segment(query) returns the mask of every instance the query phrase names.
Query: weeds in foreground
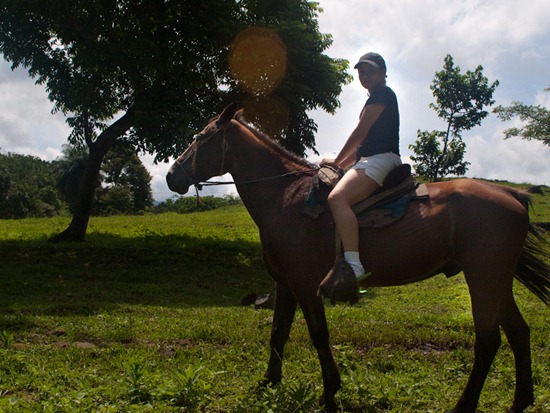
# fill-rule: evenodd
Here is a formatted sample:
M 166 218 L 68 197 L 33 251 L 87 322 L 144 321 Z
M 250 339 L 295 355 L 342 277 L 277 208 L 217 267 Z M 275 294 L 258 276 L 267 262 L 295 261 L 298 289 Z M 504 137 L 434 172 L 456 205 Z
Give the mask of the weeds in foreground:
M 125 365 L 126 379 L 129 386 L 128 393 L 130 402 L 136 404 L 148 402 L 152 398 L 146 384 L 146 378 L 147 372 L 144 359 L 137 357 L 131 357 Z
M 317 404 L 318 390 L 311 384 L 298 384 L 294 383 L 289 385 L 279 384 L 272 386 L 263 387 L 254 394 L 239 401 L 236 410 L 237 413 L 285 413 L 314 412 L 321 411 Z
M 10 348 L 13 342 L 14 338 L 14 333 L 6 330 L 3 330 L 0 334 L 0 338 L 2 342 L 3 347 L 6 348 Z
M 174 395 L 174 404 L 190 411 L 199 405 L 200 402 L 206 402 L 208 399 L 208 392 L 210 388 L 210 384 L 206 383 L 201 377 L 204 367 L 193 368 L 191 365 L 187 367 L 178 369 L 175 376 L 177 385 L 176 391 Z

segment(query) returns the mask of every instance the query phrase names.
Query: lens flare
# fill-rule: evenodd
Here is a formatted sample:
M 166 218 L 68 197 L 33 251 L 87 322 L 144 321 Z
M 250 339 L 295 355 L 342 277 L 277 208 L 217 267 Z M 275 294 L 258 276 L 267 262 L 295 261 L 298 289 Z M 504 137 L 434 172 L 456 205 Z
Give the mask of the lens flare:
M 252 27 L 241 31 L 234 40 L 231 46 L 229 57 L 229 63 L 232 76 L 238 81 L 240 86 L 248 92 L 257 96 L 270 94 L 278 87 L 286 74 L 287 64 L 286 48 L 279 36 L 272 30 L 266 28 Z
M 251 96 L 244 101 L 244 114 L 247 120 L 254 124 L 269 136 L 275 139 L 281 139 L 281 137 L 287 130 L 289 123 L 290 114 L 287 104 L 278 96 L 273 94 L 268 96 Z

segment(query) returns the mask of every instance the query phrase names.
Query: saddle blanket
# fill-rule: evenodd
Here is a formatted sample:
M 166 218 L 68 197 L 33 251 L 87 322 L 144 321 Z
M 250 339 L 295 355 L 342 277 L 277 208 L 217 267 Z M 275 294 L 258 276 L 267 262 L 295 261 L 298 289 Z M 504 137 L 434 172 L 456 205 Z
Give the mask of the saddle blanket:
M 353 208 L 358 218 L 359 227 L 376 228 L 384 228 L 400 220 L 406 213 L 409 207 L 410 202 L 417 199 L 425 199 L 429 197 L 427 186 L 423 184 L 416 183 L 412 190 L 406 193 L 397 194 L 395 198 L 393 197 L 385 198 L 372 205 L 364 207 L 361 202 Z M 415 182 L 417 181 L 411 177 Z
M 392 224 L 402 218 L 407 211 L 410 203 L 413 199 L 424 199 L 429 197 L 427 188 L 425 184 L 419 184 L 415 178 L 409 174 L 399 183 L 387 189 L 377 192 L 373 195 L 365 200 L 355 205 L 353 209 L 357 216 L 360 227 L 377 228 L 383 228 Z M 334 179 L 327 180 L 327 171 L 321 169 L 310 190 L 303 207 L 302 212 L 306 215 L 314 219 L 318 218 L 325 210 L 325 206 L 318 199 L 321 185 L 325 185 L 325 189 L 330 190 L 338 180 Z

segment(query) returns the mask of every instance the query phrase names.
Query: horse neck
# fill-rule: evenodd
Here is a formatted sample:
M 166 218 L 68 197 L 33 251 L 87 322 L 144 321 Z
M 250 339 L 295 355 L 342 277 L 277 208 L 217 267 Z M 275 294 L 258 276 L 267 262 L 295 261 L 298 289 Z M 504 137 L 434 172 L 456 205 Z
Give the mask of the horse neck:
M 287 201 L 289 189 L 303 183 L 311 182 L 311 174 L 299 174 L 287 176 L 281 175 L 310 169 L 305 161 L 301 160 L 280 147 L 274 142 L 253 132 L 243 125 L 237 125 L 235 134 L 230 137 L 229 150 L 231 155 L 230 172 L 236 184 L 237 190 L 247 209 L 258 225 L 263 215 L 270 215 L 274 209 L 282 208 Z

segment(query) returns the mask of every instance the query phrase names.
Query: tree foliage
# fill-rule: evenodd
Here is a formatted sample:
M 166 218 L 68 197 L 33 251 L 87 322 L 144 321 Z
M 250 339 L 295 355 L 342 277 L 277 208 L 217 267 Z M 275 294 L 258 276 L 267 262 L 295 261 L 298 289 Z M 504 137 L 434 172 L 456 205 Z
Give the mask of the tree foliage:
M 10 153 L 4 154 L 0 153 L 0 218 L 48 217 L 60 214 L 64 209 L 64 204 L 59 196 L 55 186 L 55 174 L 51 164 L 33 156 Z
M 343 84 L 351 80 L 346 72 L 348 61 L 328 57 L 323 53 L 332 43 L 331 36 L 320 33 L 316 18 L 320 10 L 317 3 L 303 0 L 238 0 L 220 2 L 216 0 L 190 0 L 183 2 L 136 1 L 130 0 L 97 2 L 52 0 L 48 2 L 37 0 L 0 0 L 0 51 L 13 67 L 23 67 L 45 87 L 56 111 L 65 113 L 72 128 L 70 143 L 94 141 L 125 113 L 130 120 L 119 136 L 126 133 L 138 148 L 155 154 L 160 161 L 181 152 L 197 129 L 226 103 L 236 99 L 242 102 L 249 94 L 229 70 L 228 58 L 233 38 L 245 28 L 257 26 L 273 30 L 283 41 L 287 60 L 285 76 L 276 93 L 288 107 L 291 118 L 289 128 L 284 132 L 283 141 L 300 153 L 314 148 L 316 127 L 306 111 L 319 107 L 331 113 L 339 106 L 338 98 Z
M 509 128 L 504 131 L 505 139 L 513 137 L 520 137 L 527 140 L 538 140 L 545 144 L 550 146 L 550 110 L 540 105 L 526 105 L 520 102 L 514 101 L 509 107 L 498 106 L 492 111 L 500 117 L 502 121 L 509 121 L 515 117 L 519 117 L 520 121 L 526 123 L 521 127 L 513 127 Z M 550 87 L 544 90 L 550 92 Z
M 76 205 L 88 158 L 88 148 L 82 144 L 74 144 L 76 145 L 65 144 L 62 148 L 62 155 L 56 159 L 54 163 L 57 179 L 57 187 L 60 192 L 68 204 L 71 211 L 74 211 Z M 100 175 L 98 175 L 96 186 L 100 186 Z
M 133 213 L 145 210 L 153 206 L 153 198 L 150 184 L 153 179 L 131 146 L 122 144 L 118 141 L 115 146 L 106 156 L 102 166 L 102 171 L 104 186 L 97 195 L 97 200 L 95 208 L 96 212 L 103 215 L 117 213 Z
M 83 145 L 64 145 L 62 156 L 52 162 L 45 161 L 33 156 L 11 153 L 0 153 L 0 219 L 5 218 L 48 217 L 67 214 L 74 206 L 74 201 L 78 191 L 88 153 L 87 147 Z M 126 145 L 118 145 L 107 156 L 101 173 L 96 183 L 98 188 L 93 215 L 131 214 L 149 210 L 153 205 L 150 185 L 151 177 L 139 158 L 131 148 Z
M 102 159 L 118 139 L 122 138 L 140 151 L 155 153 L 157 160 L 164 160 L 182 151 L 205 121 L 231 100 L 249 101 L 253 120 L 263 119 L 253 109 L 265 107 L 266 100 L 279 103 L 280 112 L 288 113 L 288 121 L 277 137 L 286 147 L 300 154 L 309 148 L 314 149 L 316 125 L 306 111 L 319 107 L 332 113 L 338 106 L 341 86 L 349 80 L 346 61 L 328 57 L 323 53 L 331 43 L 330 36 L 319 33 L 316 17 L 319 11 L 317 3 L 304 0 L 207 0 L 161 1 L 106 0 L 101 2 L 52 0 L 0 0 L 0 51 L 13 67 L 23 67 L 46 88 L 54 110 L 64 113 L 72 130 L 68 141 L 72 143 L 85 142 L 90 150 L 71 226 L 58 239 L 82 240 L 85 234 Z M 279 86 L 268 94 L 253 94 L 242 88 L 242 82 L 232 76 L 228 62 L 233 40 L 239 32 L 253 25 L 272 30 L 281 40 L 285 49 L 286 70 Z
M 416 162 L 415 167 L 416 173 L 421 176 L 427 178 L 432 182 L 443 176 L 452 175 L 460 176 L 466 173 L 469 162 L 464 161 L 465 143 L 460 139 L 450 139 L 446 148 L 446 155 L 443 157 L 442 147 L 441 143 L 445 141 L 446 133 L 443 131 L 433 131 L 431 132 L 419 130 L 417 133 L 418 139 L 413 149 L 416 155 L 410 157 Z
M 175 196 L 162 202 L 154 209 L 156 213 L 172 212 L 181 213 L 189 213 L 203 211 L 208 211 L 229 206 L 238 205 L 242 205 L 242 200 L 238 197 L 227 195 L 223 197 L 206 196 L 198 198 L 183 196 Z
M 120 213 L 132 214 L 146 210 L 154 205 L 150 183 L 152 179 L 149 173 L 131 146 L 117 142 L 113 148 L 106 156 L 96 183 L 97 189 L 93 211 L 93 215 L 108 215 Z M 72 210 L 78 195 L 88 155 L 88 148 L 84 145 L 78 144 L 76 145 L 64 145 L 62 155 L 53 163 L 57 174 L 57 186 Z
M 447 125 L 446 131 L 417 131 L 418 141 L 408 147 L 415 152 L 411 159 L 416 162 L 415 169 L 419 174 L 428 178 L 432 181 L 436 181 L 447 175 L 463 175 L 467 170 L 468 162 L 463 160 L 466 146 L 462 139 L 462 132 L 479 125 L 488 114 L 484 108 L 494 103 L 492 96 L 499 83 L 498 80 L 490 85 L 488 80 L 483 74 L 483 68 L 480 64 L 473 72 L 469 70 L 463 75 L 459 66 L 455 67 L 452 56 L 446 55 L 443 70 L 437 72 L 430 88 L 435 98 L 435 102 L 429 105 Z

